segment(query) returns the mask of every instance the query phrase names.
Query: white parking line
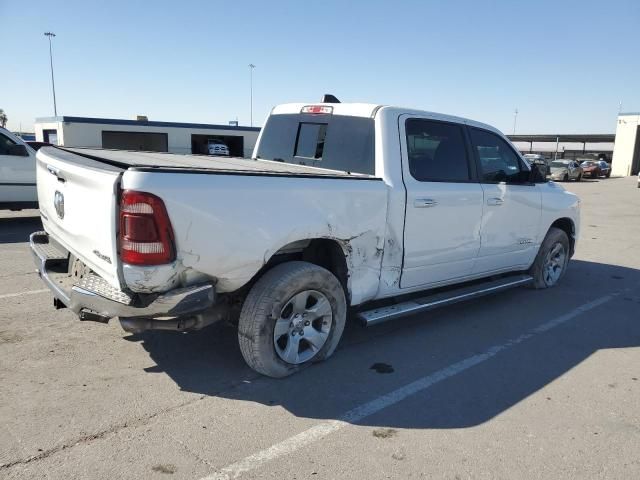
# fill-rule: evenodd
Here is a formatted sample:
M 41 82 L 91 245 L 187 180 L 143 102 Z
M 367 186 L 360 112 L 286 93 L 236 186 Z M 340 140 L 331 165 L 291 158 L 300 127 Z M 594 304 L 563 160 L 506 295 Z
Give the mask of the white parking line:
M 254 470 L 275 459 L 292 453 L 349 425 L 360 421 L 386 408 L 394 405 L 413 395 L 424 391 L 436 384 L 490 359 L 498 354 L 535 336 L 546 332 L 561 325 L 585 312 L 597 307 L 611 300 L 622 292 L 618 292 L 597 299 L 581 306 L 564 315 L 554 318 L 523 334 L 504 343 L 491 347 L 482 353 L 474 355 L 417 380 L 380 397 L 358 406 L 342 415 L 338 419 L 320 423 L 297 435 L 291 437 L 225 467 L 200 480 L 226 480 L 235 479 L 248 472 Z
M 41 289 L 39 290 L 35 290 L 20 292 L 8 294 L 2 294 L 0 295 L 0 299 L 10 298 L 15 297 L 17 297 L 25 295 L 31 295 L 49 292 L 49 290 L 47 289 Z

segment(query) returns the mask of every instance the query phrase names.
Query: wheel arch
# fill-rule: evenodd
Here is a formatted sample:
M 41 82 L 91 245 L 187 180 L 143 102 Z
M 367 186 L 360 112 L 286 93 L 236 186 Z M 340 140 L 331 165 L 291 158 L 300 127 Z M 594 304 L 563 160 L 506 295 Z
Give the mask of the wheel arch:
M 291 242 L 281 247 L 270 256 L 264 265 L 256 274 L 249 283 L 250 286 L 267 271 L 279 264 L 285 262 L 299 260 L 308 262 L 326 269 L 336 276 L 343 288 L 348 304 L 351 298 L 349 284 L 349 278 L 350 274 L 348 262 L 349 251 L 348 246 L 344 242 L 334 238 L 311 238 L 302 240 Z
M 575 250 L 576 234 L 576 227 L 574 222 L 571 218 L 567 217 L 563 217 L 557 219 L 552 223 L 547 231 L 554 227 L 562 230 L 566 233 L 569 240 L 570 248 L 570 258 L 574 255 Z

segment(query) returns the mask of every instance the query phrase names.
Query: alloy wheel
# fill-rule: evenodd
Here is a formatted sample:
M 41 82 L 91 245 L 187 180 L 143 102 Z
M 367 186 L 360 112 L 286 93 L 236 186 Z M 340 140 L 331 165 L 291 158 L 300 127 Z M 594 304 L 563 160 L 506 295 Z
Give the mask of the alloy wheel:
M 300 364 L 311 360 L 324 346 L 330 334 L 333 321 L 333 314 L 331 304 L 324 294 L 315 290 L 305 290 L 298 293 L 286 302 L 275 325 L 273 339 L 274 347 L 279 357 L 284 361 L 291 364 Z
M 547 286 L 552 286 L 556 284 L 560 278 L 565 267 L 566 259 L 566 252 L 563 244 L 559 242 L 554 244 L 545 257 L 545 260 L 543 266 L 543 277 L 544 281 Z

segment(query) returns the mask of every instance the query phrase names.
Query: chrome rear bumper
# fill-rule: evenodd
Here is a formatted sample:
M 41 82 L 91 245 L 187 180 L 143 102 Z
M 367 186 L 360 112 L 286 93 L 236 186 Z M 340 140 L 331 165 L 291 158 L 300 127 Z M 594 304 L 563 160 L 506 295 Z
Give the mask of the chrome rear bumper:
M 108 321 L 112 317 L 127 318 L 139 318 L 152 319 L 162 317 L 177 318 L 201 313 L 213 306 L 215 302 L 215 290 L 212 284 L 201 284 L 173 290 L 162 294 L 136 294 L 123 291 L 113 287 L 94 273 L 77 280 L 67 274 L 69 257 L 68 252 L 45 232 L 35 232 L 30 235 L 30 245 L 37 270 L 42 280 L 53 293 L 56 306 L 70 308 L 83 320 Z

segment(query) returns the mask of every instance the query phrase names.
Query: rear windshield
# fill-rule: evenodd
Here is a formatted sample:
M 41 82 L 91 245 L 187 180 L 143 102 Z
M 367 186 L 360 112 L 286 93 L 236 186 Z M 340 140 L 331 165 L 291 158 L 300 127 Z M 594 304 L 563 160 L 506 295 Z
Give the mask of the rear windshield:
M 555 167 L 564 168 L 568 167 L 568 163 L 567 162 L 563 162 L 555 161 L 550 163 L 551 167 Z
M 374 174 L 374 120 L 369 118 L 332 115 L 301 114 L 271 115 L 263 129 L 257 153 L 257 158 L 363 174 Z

